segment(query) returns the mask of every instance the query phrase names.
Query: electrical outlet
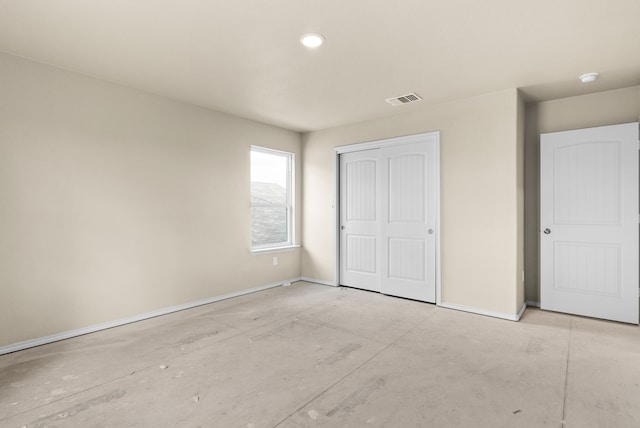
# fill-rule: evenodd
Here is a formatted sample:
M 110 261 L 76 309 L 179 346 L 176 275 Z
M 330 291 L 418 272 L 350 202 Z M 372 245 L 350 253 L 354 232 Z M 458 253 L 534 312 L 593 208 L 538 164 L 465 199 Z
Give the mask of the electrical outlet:
M 273 265 L 276 266 L 278 265 L 278 258 L 279 257 L 275 256 L 273 258 Z

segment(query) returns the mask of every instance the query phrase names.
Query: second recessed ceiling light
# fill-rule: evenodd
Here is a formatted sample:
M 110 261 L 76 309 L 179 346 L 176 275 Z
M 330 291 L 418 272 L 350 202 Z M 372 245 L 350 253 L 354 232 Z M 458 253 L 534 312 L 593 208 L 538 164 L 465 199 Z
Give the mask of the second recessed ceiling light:
M 300 38 L 300 42 L 305 46 L 310 48 L 314 48 L 318 47 L 324 43 L 325 39 L 322 35 L 315 33 L 305 33 Z

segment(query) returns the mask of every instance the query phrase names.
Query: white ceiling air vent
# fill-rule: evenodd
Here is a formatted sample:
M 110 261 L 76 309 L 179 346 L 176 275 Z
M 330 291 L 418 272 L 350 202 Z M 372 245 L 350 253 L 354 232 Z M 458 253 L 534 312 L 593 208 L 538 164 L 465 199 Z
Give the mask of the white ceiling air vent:
M 411 93 L 397 97 L 386 99 L 386 101 L 390 104 L 395 107 L 400 105 L 407 104 L 415 102 L 422 100 L 422 99 L 418 94 L 414 93 Z

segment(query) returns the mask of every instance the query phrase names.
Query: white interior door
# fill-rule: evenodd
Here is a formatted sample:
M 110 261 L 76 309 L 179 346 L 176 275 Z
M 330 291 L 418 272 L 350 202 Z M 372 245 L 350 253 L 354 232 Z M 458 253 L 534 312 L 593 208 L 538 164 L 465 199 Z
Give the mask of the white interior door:
M 340 284 L 375 291 L 380 291 L 380 150 L 375 149 L 342 154 L 340 160 Z
M 546 134 L 541 134 L 541 229 L 540 233 L 541 263 L 541 308 L 550 310 L 638 324 L 639 219 L 638 200 L 638 123 L 618 125 Z
M 436 165 L 437 160 L 436 144 L 429 142 L 383 148 L 381 152 L 382 221 L 381 226 L 382 274 L 381 291 L 386 294 L 435 303 L 436 265 L 436 223 L 437 203 L 436 198 L 437 174 Z

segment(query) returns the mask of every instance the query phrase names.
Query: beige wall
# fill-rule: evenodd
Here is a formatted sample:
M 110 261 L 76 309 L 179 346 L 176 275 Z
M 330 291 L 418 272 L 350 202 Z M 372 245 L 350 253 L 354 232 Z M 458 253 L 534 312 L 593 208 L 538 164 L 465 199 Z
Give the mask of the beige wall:
M 249 153 L 251 144 L 295 152 L 297 159 L 297 177 L 301 177 L 300 134 L 159 97 L 95 79 L 5 55 L 0 57 L 0 346 L 106 322 L 300 276 L 300 250 L 278 253 L 279 266 L 272 266 L 272 255 L 250 256 Z
M 528 104 L 526 110 L 525 174 L 525 268 L 526 300 L 539 303 L 539 234 L 539 137 L 540 133 L 553 132 L 639 121 L 640 115 L 640 86 L 621 89 L 537 103 Z
M 521 261 L 523 257 L 520 235 L 522 211 L 518 209 L 522 170 L 521 150 L 522 138 L 518 138 L 519 95 L 515 89 L 430 107 L 408 106 L 398 108 L 398 114 L 391 117 L 303 135 L 303 187 L 304 246 L 302 254 L 302 276 L 333 282 L 335 276 L 334 267 L 335 242 L 334 225 L 334 181 L 333 148 L 337 146 L 437 130 L 441 131 L 441 230 L 442 302 L 511 315 L 517 313 L 522 303 Z
M 515 314 L 523 299 L 539 301 L 538 259 L 539 133 L 635 121 L 640 118 L 640 86 L 524 106 L 515 89 L 435 106 L 399 108 L 396 116 L 307 134 L 301 147 L 298 134 L 9 56 L 0 56 L 0 323 L 1 346 L 301 276 L 332 282 L 334 278 L 334 220 L 333 147 L 436 130 L 441 130 L 442 301 L 507 314 Z M 279 266 L 272 266 L 272 254 L 253 256 L 249 255 L 249 146 L 253 144 L 294 152 L 297 157 L 297 237 L 304 235 L 304 250 L 278 253 Z M 526 290 L 520 280 L 524 263 Z

